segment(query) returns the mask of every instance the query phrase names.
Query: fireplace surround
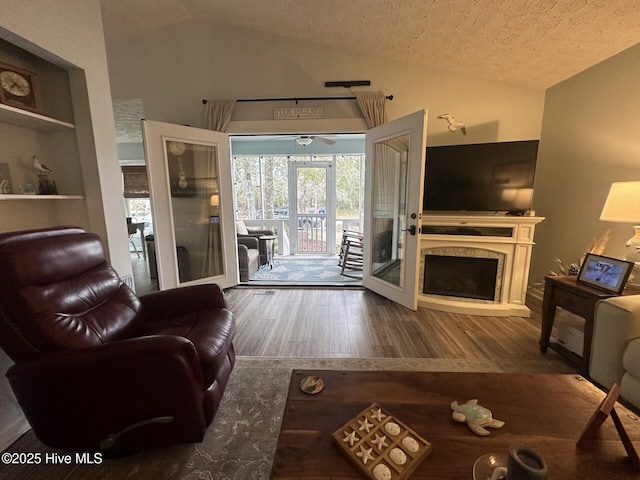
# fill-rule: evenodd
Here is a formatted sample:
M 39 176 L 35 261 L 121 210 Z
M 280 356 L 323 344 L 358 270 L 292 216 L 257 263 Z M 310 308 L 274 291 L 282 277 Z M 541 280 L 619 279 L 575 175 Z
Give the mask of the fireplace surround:
M 506 316 L 512 315 L 528 317 L 530 312 L 525 302 L 535 225 L 543 221 L 544 217 L 470 214 L 423 214 L 421 225 L 420 250 L 418 258 L 419 266 L 417 293 L 419 306 L 448 312 L 481 315 Z M 429 263 L 435 256 L 460 258 L 452 263 L 462 262 L 465 258 L 470 259 L 466 270 L 450 269 L 446 278 L 440 280 L 441 286 L 453 283 L 457 278 L 463 290 L 472 290 L 474 280 L 467 278 L 474 264 L 482 262 L 478 259 L 486 259 L 495 265 L 495 282 L 492 295 L 485 290 L 482 295 L 465 295 L 458 292 L 435 291 L 429 283 Z

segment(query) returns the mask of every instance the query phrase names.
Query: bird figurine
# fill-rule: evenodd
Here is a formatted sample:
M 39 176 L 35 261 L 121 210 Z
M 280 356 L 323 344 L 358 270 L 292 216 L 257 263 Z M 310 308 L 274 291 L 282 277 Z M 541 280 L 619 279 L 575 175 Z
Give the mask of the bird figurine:
M 460 130 L 466 136 L 466 128 L 464 123 L 456 120 L 451 114 L 443 114 L 438 116 L 438 118 L 447 120 L 449 124 L 448 129 L 453 132 Z
M 53 173 L 53 171 L 45 165 L 40 162 L 38 156 L 34 155 L 32 158 L 34 162 L 34 168 L 39 171 L 39 175 L 44 175 Z

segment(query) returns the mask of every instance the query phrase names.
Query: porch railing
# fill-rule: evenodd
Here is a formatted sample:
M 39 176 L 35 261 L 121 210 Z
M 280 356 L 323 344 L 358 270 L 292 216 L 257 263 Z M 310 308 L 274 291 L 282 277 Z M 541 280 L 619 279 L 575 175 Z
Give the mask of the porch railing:
M 305 214 L 297 216 L 298 228 L 298 237 L 297 251 L 300 253 L 328 253 L 327 238 L 327 223 L 325 214 Z

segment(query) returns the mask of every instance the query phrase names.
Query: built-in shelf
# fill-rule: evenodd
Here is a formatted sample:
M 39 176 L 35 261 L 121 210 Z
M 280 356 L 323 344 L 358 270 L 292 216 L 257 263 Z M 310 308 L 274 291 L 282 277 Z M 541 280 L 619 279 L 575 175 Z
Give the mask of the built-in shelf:
M 38 195 L 34 194 L 30 195 L 26 194 L 0 194 L 0 201 L 7 200 L 84 200 L 86 196 L 82 195 Z
M 38 130 L 44 132 L 57 132 L 73 130 L 76 128 L 73 124 L 65 122 L 32 112 L 0 103 L 0 122 L 12 124 L 16 126 Z

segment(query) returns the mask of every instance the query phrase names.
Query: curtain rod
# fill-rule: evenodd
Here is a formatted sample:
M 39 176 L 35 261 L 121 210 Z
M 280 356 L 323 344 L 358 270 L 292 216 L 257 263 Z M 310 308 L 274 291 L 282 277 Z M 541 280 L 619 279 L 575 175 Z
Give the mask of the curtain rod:
M 247 99 L 238 99 L 237 102 L 256 102 L 279 101 L 295 101 L 296 105 L 300 101 L 314 101 L 337 100 L 354 100 L 358 97 L 352 96 L 348 97 L 298 97 L 276 98 L 269 98 Z M 389 95 L 384 97 L 388 100 L 393 100 L 393 95 Z M 202 103 L 206 105 L 208 102 L 208 100 L 203 98 Z

